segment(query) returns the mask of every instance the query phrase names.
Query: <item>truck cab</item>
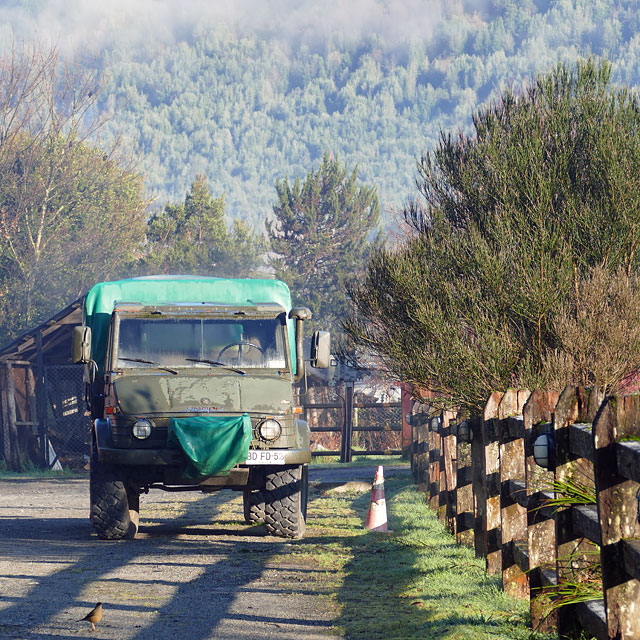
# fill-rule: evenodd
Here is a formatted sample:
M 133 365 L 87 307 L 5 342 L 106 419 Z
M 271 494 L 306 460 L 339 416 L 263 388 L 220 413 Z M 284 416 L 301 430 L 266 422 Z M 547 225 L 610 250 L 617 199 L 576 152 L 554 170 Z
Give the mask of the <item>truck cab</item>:
M 96 285 L 85 299 L 85 323 L 74 332 L 73 360 L 87 364 L 87 399 L 93 420 L 90 484 L 91 521 L 100 538 L 112 539 L 133 537 L 137 531 L 140 494 L 152 489 L 213 491 L 223 489 L 242 491 L 246 521 L 264 523 L 269 533 L 285 537 L 302 537 L 306 524 L 307 465 L 311 460 L 309 427 L 301 420 L 293 385 L 303 377 L 306 364 L 302 356 L 303 322 L 311 316 L 307 308 L 292 308 L 286 284 L 275 280 L 237 280 L 209 278 L 140 278 Z M 312 364 L 327 367 L 329 356 L 328 333 L 320 332 L 312 340 L 316 346 Z

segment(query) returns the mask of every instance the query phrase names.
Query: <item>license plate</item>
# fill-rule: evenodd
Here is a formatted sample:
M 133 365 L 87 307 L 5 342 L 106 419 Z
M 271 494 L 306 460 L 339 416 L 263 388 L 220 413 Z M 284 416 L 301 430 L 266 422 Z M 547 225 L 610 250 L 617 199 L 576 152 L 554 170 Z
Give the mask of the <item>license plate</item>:
M 266 465 L 271 464 L 285 464 L 285 452 L 281 451 L 257 450 L 250 450 L 247 459 L 246 464 L 258 465 L 262 464 Z

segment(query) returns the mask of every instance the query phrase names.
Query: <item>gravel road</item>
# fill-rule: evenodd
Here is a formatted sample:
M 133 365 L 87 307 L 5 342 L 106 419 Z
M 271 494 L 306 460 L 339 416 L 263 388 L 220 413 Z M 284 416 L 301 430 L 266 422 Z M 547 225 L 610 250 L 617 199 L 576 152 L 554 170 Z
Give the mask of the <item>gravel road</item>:
M 289 557 L 292 544 L 314 544 L 313 540 L 287 541 L 265 535 L 263 527 L 243 524 L 241 494 L 225 491 L 213 494 L 152 492 L 141 498 L 141 525 L 138 537 L 132 541 L 111 542 L 99 540 L 93 533 L 88 518 L 88 478 L 0 480 L 0 637 L 25 639 L 87 637 L 120 640 L 178 640 L 290 638 L 297 640 L 315 640 L 341 636 L 332 626 L 339 613 L 321 569 L 312 563 Z M 348 469 L 310 470 L 311 486 L 334 485 L 349 482 L 371 482 L 375 468 L 361 467 Z M 104 616 L 94 632 L 81 618 L 99 601 L 104 603 Z M 406 467 L 400 471 L 385 467 L 385 474 L 406 473 Z

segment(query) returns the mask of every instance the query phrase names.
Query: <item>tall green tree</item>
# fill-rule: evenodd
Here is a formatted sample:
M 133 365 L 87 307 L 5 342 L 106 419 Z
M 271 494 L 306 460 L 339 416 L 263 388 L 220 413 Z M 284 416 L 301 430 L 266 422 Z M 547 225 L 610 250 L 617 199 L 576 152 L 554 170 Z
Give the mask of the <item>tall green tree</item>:
M 147 249 L 144 261 L 144 268 L 147 272 L 178 273 L 222 276 L 229 277 L 254 277 L 261 266 L 264 243 L 247 224 L 241 221 L 235 221 L 229 230 L 226 226 L 224 196 L 214 197 L 210 190 L 205 176 L 197 175 L 183 203 L 170 203 L 150 217 L 147 226 Z
M 10 338 L 79 296 L 97 280 L 121 276 L 142 240 L 146 207 L 140 177 L 125 164 L 113 147 L 105 150 L 92 141 L 105 120 L 93 116 L 100 87 L 96 77 L 72 61 L 60 59 L 56 50 L 24 45 L 0 56 L 0 226 L 0 328 L 4 337 Z
M 347 298 L 344 286 L 346 279 L 363 270 L 366 260 L 377 243 L 380 208 L 376 188 L 361 184 L 358 178 L 358 168 L 351 170 L 337 160 L 325 154 L 319 170 L 309 172 L 303 183 L 297 176 L 292 186 L 287 178 L 276 185 L 278 199 L 273 208 L 274 218 L 267 226 L 273 253 L 270 263 L 277 276 L 289 284 L 296 302 L 310 307 L 314 315 L 313 325 L 326 329 L 338 330 L 347 308 Z
M 634 92 L 610 88 L 610 65 L 588 61 L 571 68 L 560 66 L 524 88 L 520 93 L 506 92 L 498 103 L 475 113 L 473 134 L 443 135 L 437 149 L 419 162 L 419 185 L 425 204 L 409 206 L 404 214 L 414 230 L 413 236 L 397 248 L 381 251 L 369 262 L 366 278 L 349 286 L 356 308 L 346 325 L 347 331 L 357 344 L 377 353 L 395 377 L 439 390 L 452 402 L 480 410 L 489 393 L 517 383 L 530 387 L 578 382 L 614 390 L 627 372 L 640 367 L 640 345 L 635 338 L 640 321 L 637 305 L 628 304 L 640 290 L 638 277 L 640 236 L 640 147 L 636 133 L 640 125 L 640 102 Z M 624 362 L 602 366 L 614 344 L 624 355 Z M 629 311 L 623 319 L 611 311 L 623 303 Z M 593 313 L 609 313 L 606 323 L 594 321 Z M 584 304 L 584 292 L 590 292 L 589 306 Z M 609 286 L 602 286 L 603 277 L 609 278 Z

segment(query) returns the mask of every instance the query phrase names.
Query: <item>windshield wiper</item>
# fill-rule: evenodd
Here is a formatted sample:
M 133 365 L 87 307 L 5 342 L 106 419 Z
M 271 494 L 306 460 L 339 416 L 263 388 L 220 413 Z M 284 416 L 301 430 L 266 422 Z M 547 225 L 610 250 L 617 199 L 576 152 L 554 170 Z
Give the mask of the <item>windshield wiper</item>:
M 118 360 L 123 360 L 132 362 L 143 363 L 157 366 L 157 367 L 170 373 L 176 375 L 178 374 L 178 371 L 162 365 L 156 362 L 139 358 L 135 358 L 121 357 L 119 355 Z
M 210 365 L 222 367 L 226 369 L 237 373 L 243 375 L 247 373 L 240 369 L 229 366 L 221 362 L 207 359 L 185 358 L 185 360 L 193 362 L 205 363 Z

